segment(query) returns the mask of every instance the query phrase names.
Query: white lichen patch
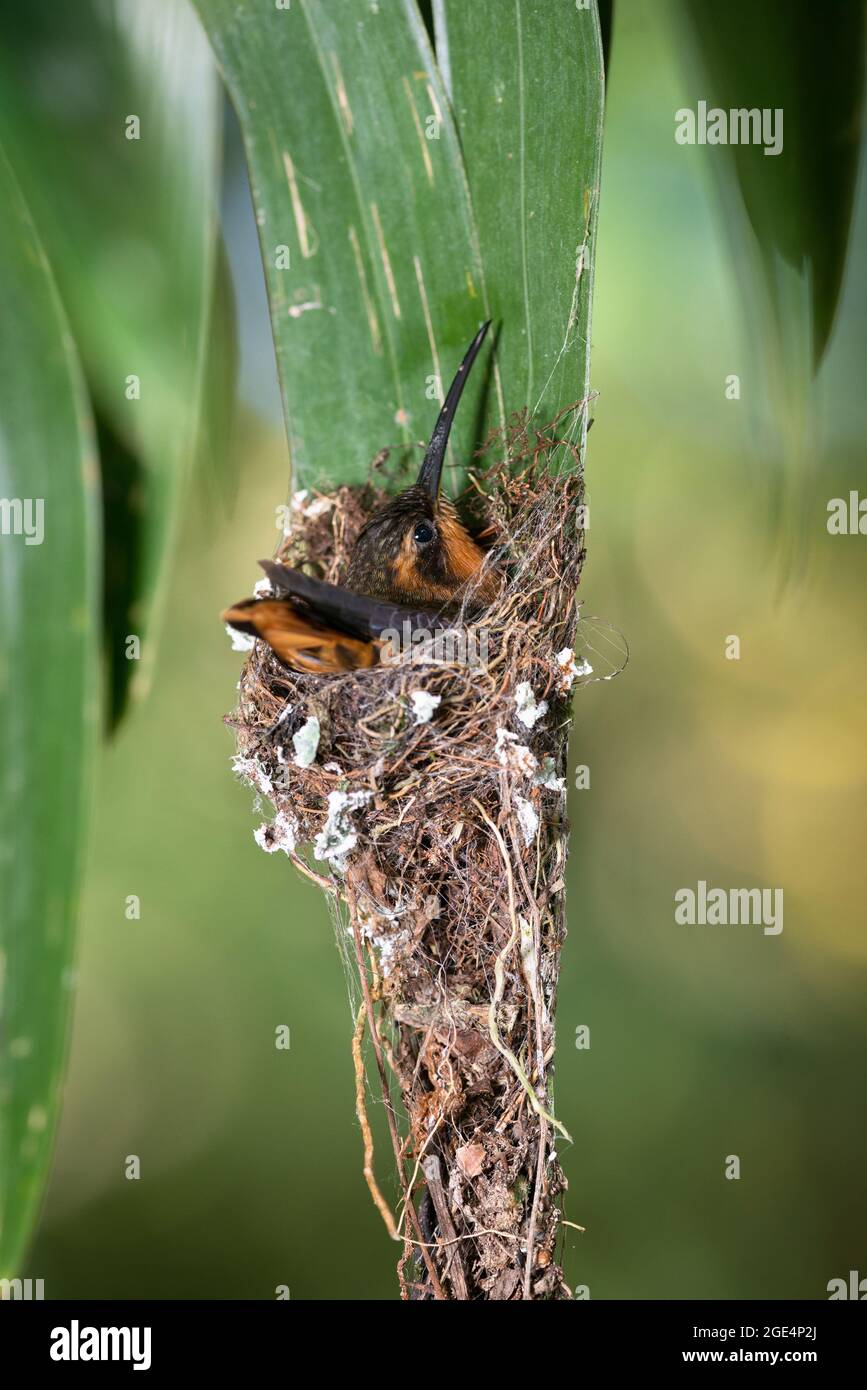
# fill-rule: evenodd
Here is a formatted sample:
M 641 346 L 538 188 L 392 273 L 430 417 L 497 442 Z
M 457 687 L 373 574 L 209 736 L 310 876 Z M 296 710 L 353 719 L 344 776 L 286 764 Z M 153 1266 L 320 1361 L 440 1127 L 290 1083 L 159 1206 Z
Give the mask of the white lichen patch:
M 264 796 L 271 797 L 273 790 L 273 782 L 255 758 L 235 755 L 232 760 L 232 767 L 235 775 L 252 785 Z
M 252 650 L 255 644 L 255 638 L 248 634 L 242 632 L 226 623 L 225 629 L 231 641 L 231 647 L 233 651 L 240 652 L 248 652 Z
M 351 813 L 371 799 L 373 794 L 369 791 L 344 792 L 335 791 L 328 793 L 328 806 L 326 820 L 322 830 L 315 839 L 314 850 L 316 858 L 327 861 L 336 872 L 343 873 L 346 868 L 347 856 L 357 843 L 358 836 L 351 820 Z
M 575 679 L 592 673 L 592 667 L 582 656 L 576 663 L 574 650 L 566 646 L 556 655 L 555 659 L 558 669 L 557 685 L 560 690 L 564 693 L 571 689 Z
M 537 760 L 526 745 L 519 743 L 517 735 L 499 725 L 496 732 L 495 752 L 498 762 L 507 770 L 531 777 L 536 771 L 538 766 Z
M 544 760 L 541 768 L 534 779 L 536 785 L 548 790 L 566 794 L 566 786 L 565 777 L 558 776 L 553 758 L 548 755 Z
M 320 738 L 320 724 L 318 718 L 310 716 L 303 725 L 292 737 L 295 754 L 293 761 L 298 768 L 309 768 L 315 760 Z
M 273 729 L 274 732 L 281 727 L 288 718 L 292 711 L 293 707 L 291 702 L 287 701 L 280 713 L 278 717 L 274 722 Z
M 264 824 L 254 831 L 254 840 L 267 853 L 274 853 L 281 850 L 288 855 L 295 853 L 298 831 L 297 822 L 287 812 L 279 811 L 273 822 Z
M 256 581 L 253 586 L 253 592 L 255 596 L 260 598 L 272 596 L 274 591 L 269 578 L 267 576 L 263 576 Z
M 383 976 L 388 977 L 393 966 L 395 957 L 402 948 L 410 944 L 413 938 L 412 927 L 400 927 L 396 917 L 391 918 L 385 915 L 368 922 L 361 927 L 362 935 L 369 939 L 375 948 Z M 392 926 L 391 931 L 381 931 L 381 925 L 384 921 Z
M 539 817 L 531 802 L 522 796 L 515 794 L 514 799 L 515 808 L 525 845 L 529 846 L 535 839 L 539 828 Z
M 537 702 L 531 684 L 525 681 L 518 684 L 515 693 L 516 716 L 527 729 L 532 729 L 548 710 L 548 703 L 543 700 Z
M 407 901 L 400 897 L 392 909 L 377 903 L 375 908 L 359 904 L 358 912 L 361 934 L 370 941 L 376 950 L 382 974 L 386 977 L 390 975 L 402 952 L 414 943 L 419 917 L 429 923 L 439 915 L 440 905 L 438 895 L 431 895 L 419 905 L 415 900 Z M 405 925 L 401 923 L 403 918 L 409 918 Z M 352 936 L 351 925 L 348 930 Z
M 441 697 L 430 693 L 424 690 L 413 690 L 410 694 L 414 717 L 414 725 L 429 723 L 434 712 L 441 702 Z
M 292 509 L 306 519 L 314 519 L 332 510 L 334 506 L 333 500 L 324 496 L 315 497 L 309 501 L 310 494 L 308 489 L 302 489 L 293 494 L 291 500 Z

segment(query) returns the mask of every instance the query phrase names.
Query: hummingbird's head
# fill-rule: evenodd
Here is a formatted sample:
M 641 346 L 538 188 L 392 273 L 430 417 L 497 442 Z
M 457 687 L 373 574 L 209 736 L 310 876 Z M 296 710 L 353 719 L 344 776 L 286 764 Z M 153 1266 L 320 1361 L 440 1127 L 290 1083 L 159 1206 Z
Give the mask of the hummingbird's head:
M 459 602 L 482 566 L 484 554 L 463 525 L 452 502 L 441 493 L 441 477 L 449 435 L 466 379 L 490 324 L 483 324 L 464 357 L 446 397 L 416 482 L 373 514 L 359 534 L 352 553 L 347 580 L 348 586 L 357 592 L 405 603 L 431 604 Z M 489 602 L 497 592 L 493 576 L 488 573 L 480 581 L 474 595 L 482 603 Z

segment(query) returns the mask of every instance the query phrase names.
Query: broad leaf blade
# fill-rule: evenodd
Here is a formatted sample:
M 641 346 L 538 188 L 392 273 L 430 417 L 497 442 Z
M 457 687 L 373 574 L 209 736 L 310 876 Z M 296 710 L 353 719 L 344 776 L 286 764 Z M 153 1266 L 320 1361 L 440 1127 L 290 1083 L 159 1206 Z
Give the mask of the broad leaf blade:
M 721 111 L 727 126 L 731 115 L 754 112 L 769 123 L 759 142 L 709 144 L 704 160 L 717 185 L 723 224 L 731 242 L 737 294 L 745 324 L 744 360 L 753 383 L 746 397 L 757 472 L 765 479 L 783 583 L 804 574 L 810 543 L 811 475 L 821 454 L 816 374 L 831 335 L 844 272 L 861 143 L 864 78 L 865 9 L 860 0 L 841 0 L 833 6 L 815 6 L 808 0 L 764 0 L 760 6 L 737 0 L 712 15 L 698 0 L 672 0 L 672 11 L 689 58 L 683 75 L 689 110 Z
M 298 0 L 289 7 L 238 5 L 232 0 L 196 0 L 239 115 L 245 141 L 268 286 L 293 471 L 298 486 L 365 479 L 371 458 L 382 448 L 428 437 L 443 389 L 488 307 L 456 133 L 415 0 L 396 0 L 376 6 L 357 0 L 336 6 L 317 0 Z M 487 385 L 483 367 L 471 381 L 455 434 L 455 457 L 465 462 L 478 437 L 478 410 Z
M 508 0 L 492 5 L 467 4 L 462 0 L 437 0 L 434 6 L 437 50 L 446 67 L 453 109 L 460 130 L 492 310 L 502 329 L 497 347 L 508 413 L 528 407 L 539 422 L 551 421 L 566 405 L 586 397 L 589 389 L 589 336 L 600 169 L 604 84 L 597 8 L 579 9 L 567 0 Z
M 752 228 L 782 337 L 793 328 L 779 299 L 778 257 L 808 280 L 811 322 L 800 327 L 809 336 L 816 364 L 827 346 L 839 297 L 847 251 L 860 149 L 865 57 L 865 9 L 861 0 L 838 0 L 833 6 L 817 6 L 810 0 L 764 0 L 759 6 L 747 0 L 733 0 L 719 11 L 698 0 L 675 0 L 674 13 L 689 25 L 694 39 L 692 94 L 712 108 L 777 111 L 782 149 L 768 156 L 762 143 L 740 143 L 711 151 L 718 172 L 733 166 L 736 186 Z M 721 186 L 729 194 L 732 186 L 722 179 Z
M 3 527 L 0 536 L 0 764 L 4 781 L 0 845 L 0 1276 L 14 1274 L 31 1232 L 47 1176 L 64 1062 L 80 860 L 98 701 L 98 475 L 81 372 L 47 262 L 5 154 L 0 150 L 0 493 Z M 27 501 L 44 503 L 44 543 L 38 543 L 38 508 L 27 515 Z
M 214 270 L 220 134 L 220 96 L 210 49 L 188 0 L 107 0 L 80 0 L 73 6 L 57 6 L 53 0 L 33 0 L 25 7 L 6 7 L 0 17 L 0 128 L 46 246 L 82 357 L 97 411 L 116 446 L 102 456 L 110 521 L 123 526 L 123 554 L 134 563 L 120 590 L 107 585 L 109 640 L 135 633 L 142 639 L 142 661 L 127 661 L 124 645 L 108 647 L 116 700 L 122 702 L 130 676 L 139 691 L 147 688 L 166 567 L 196 449 L 211 323 L 210 299 Z M 220 436 L 211 434 L 209 453 L 220 471 Z M 131 400 L 130 377 L 139 378 L 140 398 Z

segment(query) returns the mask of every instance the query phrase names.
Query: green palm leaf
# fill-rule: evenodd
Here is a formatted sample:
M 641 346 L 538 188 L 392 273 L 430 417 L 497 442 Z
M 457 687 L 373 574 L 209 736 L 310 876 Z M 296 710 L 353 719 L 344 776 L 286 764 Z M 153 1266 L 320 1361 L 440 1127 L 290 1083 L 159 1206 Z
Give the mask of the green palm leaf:
M 243 128 L 267 280 L 294 477 L 299 485 L 364 480 L 371 458 L 383 447 L 422 439 L 429 433 L 443 387 L 489 306 L 454 123 L 415 0 L 376 5 L 351 0 L 338 7 L 315 0 L 299 0 L 288 8 L 240 6 L 229 0 L 197 0 Z M 474 415 L 487 384 L 480 372 L 456 433 L 456 456 L 465 459 L 475 439 Z
M 528 407 L 542 423 L 551 420 L 568 404 L 586 396 L 589 388 L 589 321 L 592 299 L 594 239 L 599 192 L 603 95 L 602 55 L 597 10 L 542 0 L 508 0 L 494 5 L 471 5 L 459 0 L 437 0 L 434 6 L 436 40 L 461 135 L 493 314 L 502 327 L 498 351 L 507 411 Z
M 130 686 L 142 693 L 150 680 L 166 568 L 197 449 L 205 386 L 211 382 L 210 403 L 230 400 L 220 368 L 207 368 L 207 352 L 227 361 L 226 315 L 211 314 L 220 136 L 220 94 L 210 49 L 188 0 L 148 0 L 148 4 L 79 0 L 73 7 L 33 0 L 26 6 L 5 8 L 0 19 L 0 129 L 46 247 L 85 368 L 100 426 L 107 538 L 107 633 L 114 716 L 119 714 Z M 208 462 L 221 476 L 226 473 L 225 426 L 208 436 Z M 141 638 L 141 661 L 127 660 L 125 635 Z
M 4 782 L 0 843 L 0 1276 L 15 1274 L 32 1228 L 46 1182 L 64 1063 L 80 863 L 98 704 L 99 673 L 96 622 L 99 589 L 98 472 L 81 370 L 45 256 L 5 154 L 0 150 L 0 420 L 0 509 L 0 765 Z M 35 525 L 42 502 L 43 544 Z

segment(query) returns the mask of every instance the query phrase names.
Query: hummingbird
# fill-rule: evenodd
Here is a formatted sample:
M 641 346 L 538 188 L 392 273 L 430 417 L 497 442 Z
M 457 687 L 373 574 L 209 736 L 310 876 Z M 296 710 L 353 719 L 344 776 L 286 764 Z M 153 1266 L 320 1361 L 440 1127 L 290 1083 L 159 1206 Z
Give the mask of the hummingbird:
M 465 601 L 476 608 L 492 601 L 498 588 L 494 574 L 482 570 L 485 554 L 461 521 L 453 502 L 441 493 L 442 470 L 450 432 L 465 384 L 491 321 L 481 326 L 462 360 L 442 406 L 416 481 L 372 514 L 359 533 L 350 556 L 345 587 L 326 583 L 288 566 L 263 559 L 260 563 L 275 595 L 245 599 L 224 611 L 221 619 L 236 630 L 265 641 L 283 663 L 295 671 L 323 674 L 370 667 L 379 663 L 385 631 L 404 631 L 407 620 L 411 630 L 434 631 L 443 621 L 455 616 Z

